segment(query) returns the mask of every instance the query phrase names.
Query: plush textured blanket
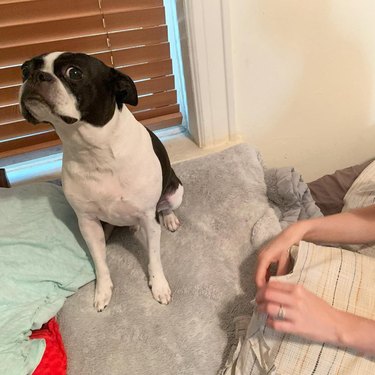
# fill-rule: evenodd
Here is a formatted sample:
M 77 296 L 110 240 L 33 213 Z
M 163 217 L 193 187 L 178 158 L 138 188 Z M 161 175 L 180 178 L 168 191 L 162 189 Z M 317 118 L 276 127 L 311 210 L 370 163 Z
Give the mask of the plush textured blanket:
M 257 247 L 280 231 L 280 223 L 267 198 L 263 167 L 258 154 L 251 146 L 239 145 L 217 154 L 175 165 L 175 170 L 185 185 L 184 201 L 177 213 L 183 225 L 176 233 L 162 231 L 162 262 L 173 292 L 173 302 L 167 306 L 160 305 L 153 300 L 146 281 L 147 263 L 146 252 L 142 244 L 142 233 L 132 234 L 125 228 L 117 228 L 110 239 L 108 246 L 108 261 L 115 288 L 110 306 L 102 313 L 97 313 L 92 306 L 94 287 L 93 282 L 68 299 L 58 317 L 68 356 L 68 375 L 108 374 L 115 375 L 131 374 L 136 375 L 207 375 L 216 374 L 223 363 L 234 340 L 234 317 L 251 312 L 250 301 L 254 298 L 255 288 L 253 277 Z

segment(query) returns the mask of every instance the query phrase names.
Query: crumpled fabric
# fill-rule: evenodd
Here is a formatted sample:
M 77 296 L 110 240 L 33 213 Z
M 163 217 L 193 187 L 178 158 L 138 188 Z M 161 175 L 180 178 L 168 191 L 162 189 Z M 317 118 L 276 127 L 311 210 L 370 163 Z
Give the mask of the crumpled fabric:
M 41 361 L 36 369 L 34 370 L 33 375 L 66 375 L 67 367 L 67 357 L 58 324 L 56 318 L 52 318 L 39 329 L 32 332 L 30 339 L 44 339 L 46 343 L 46 348 Z
M 323 216 L 320 210 L 313 199 L 307 184 L 303 180 L 301 174 L 291 167 L 264 169 L 264 178 L 267 190 L 266 192 L 270 205 L 269 209 L 265 211 L 263 216 L 255 223 L 251 231 L 251 242 L 254 247 L 258 249 L 266 244 L 270 240 L 291 224 L 299 220 L 313 218 Z
M 274 168 L 265 170 L 265 180 L 267 187 L 267 195 L 272 207 L 275 211 L 279 219 L 280 223 L 282 229 L 299 220 L 323 216 L 320 210 L 313 199 L 307 184 L 303 180 L 302 175 L 292 167 L 285 167 L 283 168 Z
M 270 348 L 264 338 L 263 331 L 265 324 L 266 314 L 261 314 L 254 310 L 253 316 L 246 315 L 237 317 L 234 321 L 236 334 L 236 338 L 238 341 L 237 346 L 233 346 L 232 349 L 224 366 L 221 370 L 218 375 L 247 375 L 252 372 L 254 366 L 257 367 L 257 374 L 264 375 L 278 375 L 273 360 L 270 355 Z M 255 305 L 255 300 L 251 303 Z

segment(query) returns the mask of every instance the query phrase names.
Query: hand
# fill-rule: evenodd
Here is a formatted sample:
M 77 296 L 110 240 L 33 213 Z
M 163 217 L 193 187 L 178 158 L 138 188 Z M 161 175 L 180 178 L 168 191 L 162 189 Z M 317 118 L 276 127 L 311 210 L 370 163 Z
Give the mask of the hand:
M 258 262 L 256 271 L 255 280 L 258 289 L 264 286 L 268 280 L 267 273 L 270 266 L 273 262 L 277 264 L 277 276 L 283 275 L 288 272 L 290 262 L 289 251 L 290 247 L 300 242 L 303 238 L 309 228 L 311 220 L 307 221 L 299 221 L 293 224 L 280 233 L 280 234 L 268 243 L 260 252 L 258 258 Z
M 284 282 L 270 281 L 269 283 L 258 290 L 256 297 L 257 307 L 258 311 L 268 314 L 266 324 L 277 331 L 294 334 L 314 341 L 336 343 L 338 342 L 338 334 L 337 325 L 340 320 L 340 313 L 326 302 L 304 288 L 303 286 Z M 276 319 L 282 305 L 284 313 L 284 319 Z
M 286 274 L 288 270 L 290 261 L 289 254 L 289 248 L 294 244 L 284 238 L 284 233 L 282 233 L 274 239 L 269 242 L 264 248 L 262 248 L 258 256 L 258 262 L 255 277 L 255 281 L 258 288 L 264 287 L 269 278 L 268 272 L 269 268 L 272 263 L 277 263 L 277 271 L 276 275 L 278 276 Z

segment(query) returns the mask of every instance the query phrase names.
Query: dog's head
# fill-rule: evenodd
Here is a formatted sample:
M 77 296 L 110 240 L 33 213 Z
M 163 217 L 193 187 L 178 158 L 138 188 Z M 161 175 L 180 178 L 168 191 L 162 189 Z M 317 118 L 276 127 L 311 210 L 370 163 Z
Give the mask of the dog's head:
M 80 121 L 84 121 L 94 126 L 103 126 L 112 118 L 116 106 L 121 110 L 124 103 L 137 105 L 138 99 L 136 88 L 131 78 L 115 69 L 109 67 L 96 58 L 81 53 L 55 52 L 31 58 L 22 65 L 23 84 L 20 91 L 20 103 L 21 111 L 26 120 L 32 123 L 47 122 L 53 124 L 57 122 L 68 125 Z

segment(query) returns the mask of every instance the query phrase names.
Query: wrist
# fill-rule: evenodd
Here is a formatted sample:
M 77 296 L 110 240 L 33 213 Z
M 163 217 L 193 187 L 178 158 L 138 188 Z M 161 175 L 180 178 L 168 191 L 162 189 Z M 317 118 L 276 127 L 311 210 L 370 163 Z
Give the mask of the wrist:
M 350 315 L 344 311 L 338 310 L 332 307 L 333 312 L 332 316 L 333 332 L 332 336 L 329 341 L 332 343 L 342 347 L 347 347 L 352 345 L 352 341 L 351 334 L 352 330 L 350 328 Z
M 283 234 L 291 246 L 296 245 L 298 245 L 299 242 L 304 239 L 304 238 L 308 232 L 310 226 L 310 222 L 308 220 L 304 220 L 302 221 L 298 221 L 294 223 L 285 229 Z

